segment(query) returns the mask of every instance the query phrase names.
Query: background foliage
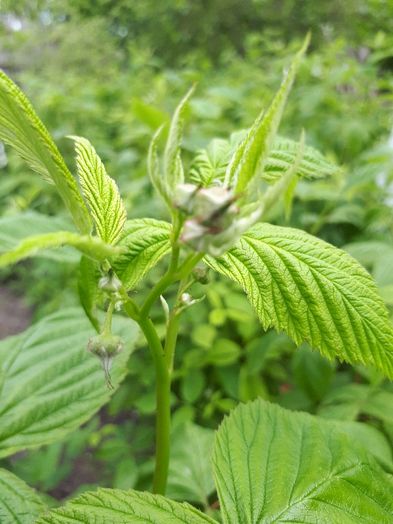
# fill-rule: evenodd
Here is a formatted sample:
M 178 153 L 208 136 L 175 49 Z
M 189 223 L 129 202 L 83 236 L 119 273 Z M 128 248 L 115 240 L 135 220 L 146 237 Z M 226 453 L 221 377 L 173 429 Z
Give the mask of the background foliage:
M 189 0 L 142 1 L 74 0 L 66 3 L 55 0 L 0 2 L 1 67 L 22 85 L 75 173 L 73 145 L 64 135 L 87 136 L 124 194 L 129 216 L 163 218 L 165 211 L 153 194 L 146 175 L 146 153 L 152 134 L 169 116 L 176 104 L 194 82 L 198 85 L 190 104 L 184 148 L 189 157 L 215 137 L 226 138 L 236 129 L 249 126 L 260 108 L 267 105 L 280 80 L 283 65 L 310 27 L 313 34 L 311 50 L 302 66 L 282 122 L 281 133 L 297 140 L 304 127 L 307 143 L 318 148 L 342 168 L 325 180 L 299 183 L 290 216 L 279 204 L 271 213 L 271 222 L 302 228 L 350 252 L 371 271 L 388 306 L 393 309 L 393 136 L 392 132 L 393 68 L 393 4 L 380 0 L 324 1 L 262 0 L 193 2 Z M 360 426 L 348 425 L 386 468 L 392 469 L 393 418 L 386 406 L 393 404 L 393 388 L 372 370 L 328 361 L 304 345 L 298 351 L 286 335 L 272 331 L 264 332 L 239 288 L 212 275 L 208 286 L 200 285 L 199 294 L 207 297 L 186 313 L 178 348 L 172 401 L 174 416 L 173 458 L 168 496 L 197 503 L 214 513 L 214 484 L 202 460 L 212 449 L 212 430 L 237 402 L 263 397 L 291 409 L 300 409 L 331 419 L 362 422 Z M 1 460 L 2 464 L 30 484 L 56 498 L 63 498 L 94 485 L 144 489 L 151 480 L 152 464 L 154 394 L 152 386 L 154 371 L 141 339 L 129 360 L 129 373 L 107 407 L 66 440 Z M 6 269 L 1 274 L 3 285 L 25 295 L 37 321 L 44 315 L 77 304 L 77 258 L 71 256 L 60 262 L 41 257 L 20 263 L 12 274 Z M 57 213 L 62 207 L 55 190 L 30 173 L 12 151 L 0 149 L 0 212 L 10 219 L 20 212 Z M 196 453 L 192 469 L 185 466 L 185 439 Z M 161 272 L 159 265 L 137 291 L 142 294 Z

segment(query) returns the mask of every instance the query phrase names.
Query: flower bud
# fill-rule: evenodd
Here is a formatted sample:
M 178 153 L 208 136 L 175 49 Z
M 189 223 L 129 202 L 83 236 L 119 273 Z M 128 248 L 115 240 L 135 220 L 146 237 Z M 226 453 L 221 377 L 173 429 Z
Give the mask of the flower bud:
M 122 351 L 123 347 L 123 342 L 120 337 L 112 334 L 106 334 L 102 333 L 102 334 L 92 337 L 89 340 L 87 348 L 91 353 L 97 356 L 100 360 L 104 371 L 107 384 L 110 389 L 113 389 L 110 376 L 110 371 L 114 357 Z
M 192 273 L 192 275 L 195 281 L 203 285 L 207 284 L 209 281 L 208 275 L 209 269 L 205 266 L 198 266 L 196 267 L 195 267 Z
M 109 293 L 114 293 L 118 292 L 121 288 L 122 284 L 120 280 L 113 274 L 108 274 L 102 277 L 101 277 L 98 284 L 100 289 L 101 289 Z
M 194 201 L 194 197 L 199 188 L 196 185 L 187 183 L 188 184 L 178 184 L 176 188 L 174 203 L 175 207 L 188 214 L 192 214 L 193 212 Z

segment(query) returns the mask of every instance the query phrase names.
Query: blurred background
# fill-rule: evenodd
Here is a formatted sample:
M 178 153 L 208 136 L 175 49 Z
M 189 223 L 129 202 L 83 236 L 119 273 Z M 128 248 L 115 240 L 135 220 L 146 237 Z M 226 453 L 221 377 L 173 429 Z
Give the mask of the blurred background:
M 309 29 L 312 33 L 312 43 L 289 100 L 279 133 L 297 140 L 304 127 L 307 141 L 340 167 L 330 178 L 298 184 L 290 218 L 277 205 L 271 221 L 301 228 L 351 252 L 373 274 L 388 308 L 393 309 L 393 2 L 386 0 L 199 0 L 115 0 L 13 0 L 0 2 L 0 67 L 22 87 L 75 172 L 72 145 L 65 135 L 83 135 L 93 143 L 111 175 L 117 180 L 131 217 L 147 216 L 165 218 L 165 211 L 155 197 L 146 174 L 146 154 L 153 132 L 170 118 L 172 110 L 192 84 L 198 84 L 188 110 L 184 146 L 185 163 L 214 137 L 227 138 L 233 131 L 249 127 L 260 110 L 267 105 L 280 83 L 283 70 Z M 386 467 L 392 468 L 393 418 L 393 389 L 373 370 L 329 362 L 303 345 L 298 351 L 285 334 L 263 333 L 243 293 L 235 286 L 214 276 L 202 292 L 207 298 L 186 313 L 178 348 L 172 401 L 174 416 L 173 461 L 168 495 L 209 507 L 215 500 L 209 473 L 199 471 L 195 482 L 182 476 L 185 455 L 197 442 L 203 458 L 211 445 L 212 431 L 235 404 L 260 396 L 287 407 L 346 421 L 361 421 L 366 428 L 364 440 Z M 151 483 L 153 442 L 154 372 L 142 338 L 130 359 L 128 375 L 110 403 L 87 424 L 64 441 L 0 461 L 32 485 L 58 500 L 95 485 L 142 489 Z M 56 309 L 79 303 L 76 292 L 77 256 L 60 261 L 37 257 L 0 273 L 0 338 L 17 331 Z M 27 212 L 58 214 L 62 207 L 55 190 L 28 169 L 13 152 L 0 146 L 0 214 L 11 217 Z M 138 293 L 142 295 L 163 269 L 158 266 Z M 155 317 L 162 320 L 159 308 Z

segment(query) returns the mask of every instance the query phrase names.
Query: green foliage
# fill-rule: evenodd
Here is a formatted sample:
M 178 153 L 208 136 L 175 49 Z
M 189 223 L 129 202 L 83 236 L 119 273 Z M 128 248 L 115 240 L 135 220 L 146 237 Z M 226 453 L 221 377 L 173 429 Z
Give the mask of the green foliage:
M 116 244 L 122 235 L 123 227 L 127 217 L 125 208 L 115 181 L 108 176 L 104 166 L 90 142 L 84 138 L 74 136 L 69 138 L 74 139 L 77 156 L 76 160 L 81 188 L 93 219 L 98 236 L 105 242 L 109 244 Z
M 92 522 L 102 522 L 109 521 L 114 524 L 123 523 L 126 519 L 132 522 L 150 522 L 154 524 L 197 524 L 212 523 L 216 522 L 189 505 L 178 503 L 160 496 L 137 492 L 105 489 L 101 489 L 96 492 L 88 492 L 68 503 L 65 507 L 53 511 L 37 520 L 37 524 L 57 524 L 73 522 L 80 522 L 88 524 Z
M 225 178 L 225 184 L 229 186 L 234 186 L 237 193 L 244 191 L 251 180 L 254 176 L 258 165 L 263 165 L 269 154 L 272 143 L 277 131 L 286 102 L 297 72 L 298 68 L 309 43 L 309 37 L 307 37 L 301 49 L 294 59 L 288 71 L 285 76 L 280 88 L 268 109 L 260 114 L 245 138 L 239 145 L 235 151 L 226 171 Z
M 384 473 L 363 450 L 333 426 L 306 414 L 291 413 L 271 404 L 259 401 L 238 407 L 224 422 L 217 434 L 214 456 L 214 467 L 217 486 L 224 522 L 237 524 L 241 523 L 294 522 L 336 522 L 350 523 L 358 521 L 374 523 L 379 522 L 388 523 L 391 517 L 393 486 L 391 477 Z
M 86 343 L 93 331 L 79 309 L 71 309 L 54 314 L 43 320 L 31 328 L 24 334 L 9 338 L 0 343 L 1 364 L 2 362 L 0 409 L 0 456 L 7 456 L 20 450 L 45 444 L 57 440 L 78 427 L 92 416 L 110 398 L 110 392 L 106 387 L 98 361 L 86 351 Z M 135 335 L 135 330 L 127 325 L 128 341 L 127 350 L 118 358 L 113 373 L 113 381 L 117 386 L 126 372 L 125 366 Z M 125 327 L 123 322 L 119 327 L 124 331 Z
M 72 215 L 75 223 L 82 232 L 87 233 L 90 229 L 90 222 L 85 204 L 79 193 L 76 182 L 69 171 L 61 155 L 45 127 L 34 111 L 31 105 L 25 96 L 20 90 L 4 73 L 0 71 L 0 139 L 14 148 L 33 170 L 37 172 L 55 184 L 61 196 Z
M 247 293 L 265 329 L 273 326 L 277 329 L 284 330 L 299 344 L 306 341 L 328 358 L 337 357 L 352 363 L 358 362 L 375 366 L 388 376 L 393 377 L 393 355 L 392 350 L 393 334 L 387 313 L 372 280 L 365 270 L 350 257 L 332 246 L 301 231 L 260 223 L 242 237 L 239 243 L 224 256 L 216 260 L 209 258 L 208 262 L 211 267 L 239 283 Z
M 39 515 L 44 511 L 45 507 L 43 501 L 35 491 L 17 477 L 4 469 L 0 469 L 0 519 L 2 524 L 33 524 Z
M 128 250 L 115 261 L 115 268 L 126 289 L 133 289 L 149 270 L 156 265 L 163 256 L 169 252 L 170 248 L 170 232 L 171 228 L 169 223 L 152 219 L 135 219 L 127 222 L 121 244 Z

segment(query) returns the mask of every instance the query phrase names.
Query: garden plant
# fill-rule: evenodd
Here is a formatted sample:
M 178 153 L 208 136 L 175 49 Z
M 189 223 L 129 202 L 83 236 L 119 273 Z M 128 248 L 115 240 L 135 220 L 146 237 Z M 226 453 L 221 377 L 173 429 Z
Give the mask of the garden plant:
M 37 224 L 42 233 L 27 237 L 28 227 L 0 252 L 0 267 L 5 267 L 49 249 L 54 261 L 70 254 L 70 247 L 80 252 L 78 288 L 82 308 L 63 308 L 40 321 L 24 333 L 0 343 L 0 457 L 51 443 L 78 429 L 106 403 L 127 372 L 127 361 L 139 330 L 146 339 L 155 368 L 156 401 L 155 466 L 152 492 L 103 488 L 80 495 L 58 508 L 48 508 L 44 498 L 7 470 L 0 469 L 0 515 L 5 523 L 137 522 L 166 523 L 261 523 L 284 522 L 320 523 L 393 522 L 393 480 L 388 470 L 363 444 L 355 433 L 351 439 L 338 422 L 290 411 L 261 399 L 238 405 L 218 428 L 211 458 L 219 504 L 203 513 L 199 508 L 165 497 L 170 459 L 171 431 L 171 386 L 179 327 L 183 313 L 205 299 L 200 289 L 209 284 L 210 274 L 219 273 L 241 286 L 266 332 L 270 328 L 285 332 L 298 346 L 305 342 L 326 358 L 375 368 L 389 378 L 393 378 L 393 331 L 388 313 L 371 276 L 351 255 L 301 230 L 267 223 L 268 214 L 281 199 L 288 214 L 298 181 L 328 177 L 336 167 L 307 143 L 304 131 L 297 142 L 278 135 L 278 128 L 288 96 L 308 44 L 308 38 L 292 61 L 271 104 L 261 112 L 249 130 L 233 134 L 227 140 L 215 139 L 186 166 L 181 155 L 183 121 L 193 87 L 178 105 L 169 126 L 157 129 L 148 151 L 147 167 L 151 182 L 167 208 L 169 221 L 146 218 L 129 219 L 116 183 L 110 178 L 95 149 L 85 137 L 69 136 L 75 146 L 78 179 L 74 178 L 49 134 L 23 93 L 3 72 L 0 76 L 0 139 L 15 150 L 28 165 L 56 187 L 75 224 L 64 228 L 61 219 Z M 135 290 L 157 263 L 167 263 L 165 271 L 141 302 Z M 152 320 L 151 310 L 161 304 L 164 330 Z

